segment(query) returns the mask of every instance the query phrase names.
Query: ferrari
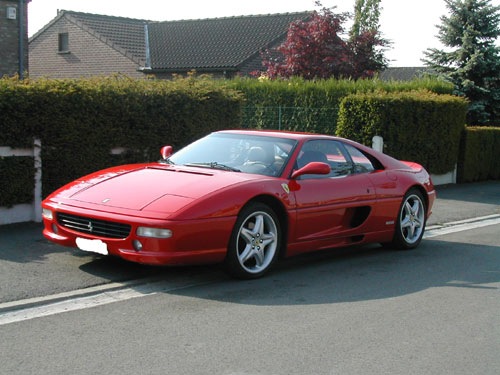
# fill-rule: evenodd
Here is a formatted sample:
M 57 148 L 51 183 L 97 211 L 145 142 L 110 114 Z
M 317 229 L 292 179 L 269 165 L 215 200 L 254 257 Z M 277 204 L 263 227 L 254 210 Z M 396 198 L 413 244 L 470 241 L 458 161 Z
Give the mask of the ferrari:
M 55 191 L 42 202 L 43 234 L 49 240 L 61 245 L 75 247 L 85 251 L 112 256 L 139 263 L 162 265 L 177 265 L 223 263 L 228 271 L 237 278 L 257 278 L 267 273 L 279 258 L 329 248 L 370 243 L 379 243 L 395 249 L 414 249 L 421 241 L 436 195 L 430 176 L 421 165 L 413 162 L 400 161 L 350 140 L 325 135 L 269 131 L 233 130 L 214 132 L 173 153 L 171 146 L 162 147 L 160 160 L 152 163 L 124 165 L 103 170 L 78 179 Z

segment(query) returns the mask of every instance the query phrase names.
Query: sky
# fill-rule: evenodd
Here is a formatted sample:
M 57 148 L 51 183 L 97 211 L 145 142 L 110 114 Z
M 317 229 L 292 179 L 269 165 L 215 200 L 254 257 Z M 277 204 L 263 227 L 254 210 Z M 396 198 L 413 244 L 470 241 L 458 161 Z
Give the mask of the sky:
M 185 19 L 215 18 L 242 15 L 296 12 L 316 9 L 314 0 L 252 0 L 246 1 L 224 0 L 196 0 L 172 1 L 166 0 L 149 1 L 145 0 L 141 2 L 118 0 L 32 0 L 28 8 L 29 22 L 29 37 L 34 34 L 57 15 L 57 10 L 61 9 L 106 15 L 161 21 Z M 440 24 L 440 17 L 448 13 L 444 0 L 382 0 L 381 4 L 382 8 L 380 21 L 382 36 L 391 41 L 393 46 L 385 53 L 391 67 L 409 67 L 424 66 L 421 60 L 424 56 L 422 52 L 429 48 L 443 48 L 436 36 L 438 31 L 435 25 Z M 323 0 L 322 4 L 326 7 L 337 6 L 337 12 L 353 11 L 355 0 Z M 492 0 L 491 5 L 500 6 L 500 0 Z

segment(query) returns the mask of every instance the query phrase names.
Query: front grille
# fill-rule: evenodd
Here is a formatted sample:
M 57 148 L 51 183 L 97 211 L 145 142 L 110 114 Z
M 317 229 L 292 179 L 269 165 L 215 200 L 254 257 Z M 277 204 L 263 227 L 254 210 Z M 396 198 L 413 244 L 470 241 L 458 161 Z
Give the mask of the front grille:
M 85 217 L 66 213 L 58 212 L 57 215 L 57 219 L 59 224 L 64 227 L 79 232 L 107 238 L 127 238 L 131 230 L 131 225 Z

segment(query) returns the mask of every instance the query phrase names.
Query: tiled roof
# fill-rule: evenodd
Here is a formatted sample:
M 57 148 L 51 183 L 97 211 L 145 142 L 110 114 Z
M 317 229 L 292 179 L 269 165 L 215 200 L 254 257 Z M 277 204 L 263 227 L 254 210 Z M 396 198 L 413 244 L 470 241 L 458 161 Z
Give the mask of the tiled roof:
M 303 12 L 299 13 L 292 13 L 246 16 L 209 19 L 172 21 L 153 23 L 149 24 L 151 58 L 151 66 L 153 70 L 213 69 L 236 68 L 243 62 L 257 53 L 263 48 L 285 37 L 289 24 L 296 20 L 306 18 L 311 12 Z
M 62 11 L 67 15 L 89 31 L 93 32 L 99 36 L 105 39 L 106 42 L 130 57 L 134 60 L 139 61 L 144 61 L 146 56 L 144 26 L 148 21 L 144 20 L 84 13 L 69 11 Z
M 389 81 L 393 80 L 398 81 L 410 81 L 427 73 L 432 73 L 431 69 L 427 67 L 390 67 L 380 73 L 380 79 L 385 81 Z
M 60 19 L 64 17 L 141 65 L 145 65 L 146 59 L 145 24 L 148 24 L 151 65 L 152 71 L 179 71 L 195 69 L 200 70 L 237 70 L 238 66 L 270 45 L 285 38 L 290 22 L 308 17 L 312 12 L 305 12 L 243 16 L 220 18 L 158 22 L 61 10 L 56 18 L 30 38 L 30 42 L 36 38 Z

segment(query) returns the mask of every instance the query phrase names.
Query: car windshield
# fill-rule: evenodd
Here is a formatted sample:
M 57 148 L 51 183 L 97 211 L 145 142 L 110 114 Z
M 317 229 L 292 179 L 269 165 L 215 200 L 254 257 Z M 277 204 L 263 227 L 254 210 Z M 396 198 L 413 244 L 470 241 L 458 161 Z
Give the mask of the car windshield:
M 280 176 L 297 142 L 291 139 L 235 133 L 213 133 L 187 146 L 174 154 L 169 158 L 169 162 L 180 165 L 235 171 L 254 174 L 260 174 L 268 176 Z

